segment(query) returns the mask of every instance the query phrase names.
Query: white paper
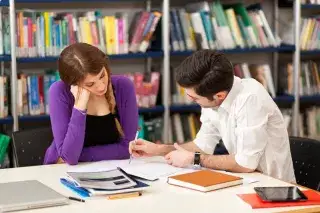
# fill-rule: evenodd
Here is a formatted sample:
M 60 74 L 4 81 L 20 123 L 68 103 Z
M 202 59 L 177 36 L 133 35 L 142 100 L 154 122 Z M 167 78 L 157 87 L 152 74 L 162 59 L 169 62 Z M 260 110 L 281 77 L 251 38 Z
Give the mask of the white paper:
M 166 177 L 168 176 L 184 170 L 185 169 L 172 166 L 167 164 L 163 157 L 154 157 L 150 158 L 138 159 L 133 159 L 129 165 L 129 160 L 122 160 L 102 161 L 98 162 L 90 163 L 83 165 L 72 166 L 67 172 L 91 172 L 106 171 L 114 169 L 117 167 L 121 168 L 126 172 L 132 175 L 148 180 L 153 181 L 161 177 Z
M 244 185 L 253 183 L 258 182 L 258 180 L 253 178 L 245 178 L 244 177 L 243 182 Z

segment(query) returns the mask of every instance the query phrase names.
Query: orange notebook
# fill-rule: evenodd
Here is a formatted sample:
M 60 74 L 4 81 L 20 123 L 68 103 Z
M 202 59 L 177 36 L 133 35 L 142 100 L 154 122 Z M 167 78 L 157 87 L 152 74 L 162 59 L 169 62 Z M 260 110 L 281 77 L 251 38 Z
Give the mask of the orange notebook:
M 307 190 L 302 192 L 307 196 L 308 200 L 307 201 L 293 202 L 263 202 L 256 193 L 248 194 L 238 194 L 239 197 L 244 201 L 250 205 L 253 209 L 260 208 L 269 208 L 282 207 L 299 206 L 318 205 L 320 205 L 320 194 L 315 191 L 311 190 Z
M 169 177 L 167 181 L 169 184 L 183 187 L 199 191 L 206 192 L 219 189 L 228 187 L 242 184 L 244 180 L 240 177 L 238 177 L 209 170 L 200 170 L 202 171 L 198 171 Z

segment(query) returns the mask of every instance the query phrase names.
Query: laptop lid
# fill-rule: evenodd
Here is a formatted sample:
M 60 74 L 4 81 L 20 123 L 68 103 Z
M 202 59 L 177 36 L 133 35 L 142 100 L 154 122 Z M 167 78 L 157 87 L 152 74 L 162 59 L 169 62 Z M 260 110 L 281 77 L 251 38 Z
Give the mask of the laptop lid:
M 54 206 L 65 205 L 69 203 L 69 199 L 61 194 L 52 189 L 47 186 L 36 180 L 28 180 L 26 181 L 10 182 L 4 183 L 0 183 L 0 211 L 4 212 L 21 210 L 39 208 L 49 207 Z

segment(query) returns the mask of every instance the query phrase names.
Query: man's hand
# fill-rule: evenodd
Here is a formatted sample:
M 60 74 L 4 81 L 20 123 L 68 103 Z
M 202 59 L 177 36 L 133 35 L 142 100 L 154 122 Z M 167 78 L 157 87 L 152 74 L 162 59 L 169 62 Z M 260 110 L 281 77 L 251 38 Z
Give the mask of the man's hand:
M 71 92 L 73 95 L 75 99 L 74 107 L 79 110 L 86 110 L 87 108 L 87 104 L 90 96 L 90 92 L 87 90 L 81 87 L 77 86 L 71 86 Z
M 165 158 L 167 161 L 167 163 L 176 167 L 185 167 L 189 166 L 193 164 L 194 157 L 194 153 L 186 150 L 180 146 L 176 143 L 175 142 L 174 146 L 176 149 L 176 150 L 171 152 L 165 156 Z
M 146 140 L 140 139 L 135 140 L 137 141 L 131 141 L 129 144 L 129 153 L 133 155 L 133 157 L 148 157 L 155 156 L 159 154 L 159 148 L 157 144 L 150 142 Z

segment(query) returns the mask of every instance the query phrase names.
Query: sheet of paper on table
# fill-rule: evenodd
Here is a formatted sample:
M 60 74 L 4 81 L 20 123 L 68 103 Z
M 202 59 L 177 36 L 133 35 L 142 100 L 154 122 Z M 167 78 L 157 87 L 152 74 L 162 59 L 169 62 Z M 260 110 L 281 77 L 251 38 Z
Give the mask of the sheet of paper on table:
M 133 159 L 129 165 L 129 160 L 121 160 L 103 161 L 91 163 L 87 163 L 83 165 L 72 166 L 68 171 L 71 172 L 94 172 L 111 170 L 117 167 L 121 168 L 126 172 L 132 175 L 148 180 L 153 181 L 159 179 L 157 178 L 166 177 L 172 175 L 176 173 L 185 170 L 182 168 L 178 168 L 167 164 L 163 157 L 154 157 L 150 158 L 138 159 Z

